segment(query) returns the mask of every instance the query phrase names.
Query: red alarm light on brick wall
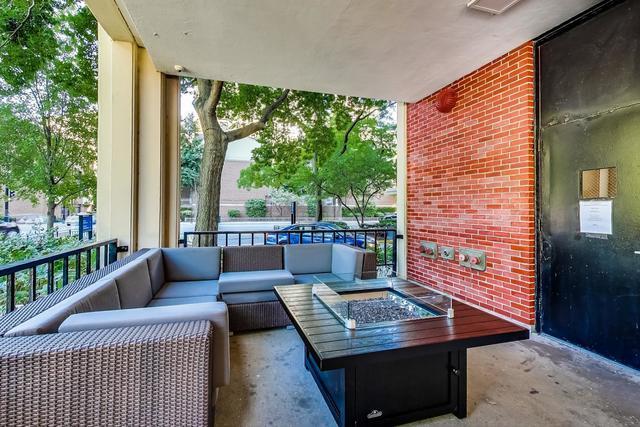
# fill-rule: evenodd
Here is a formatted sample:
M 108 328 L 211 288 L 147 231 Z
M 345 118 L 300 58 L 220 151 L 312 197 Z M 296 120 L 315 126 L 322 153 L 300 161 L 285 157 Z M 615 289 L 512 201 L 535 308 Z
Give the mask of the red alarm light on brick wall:
M 456 104 L 458 96 L 456 91 L 451 88 L 445 88 L 438 93 L 436 97 L 435 104 L 437 110 L 443 113 L 450 113 Z

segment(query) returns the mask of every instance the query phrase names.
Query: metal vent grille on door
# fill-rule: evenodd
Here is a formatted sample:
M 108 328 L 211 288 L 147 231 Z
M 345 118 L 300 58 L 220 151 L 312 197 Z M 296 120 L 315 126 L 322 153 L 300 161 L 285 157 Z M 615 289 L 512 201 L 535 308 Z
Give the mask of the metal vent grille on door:
M 614 167 L 608 168 L 587 170 L 581 171 L 581 199 L 590 199 L 613 198 L 617 195 L 617 169 Z

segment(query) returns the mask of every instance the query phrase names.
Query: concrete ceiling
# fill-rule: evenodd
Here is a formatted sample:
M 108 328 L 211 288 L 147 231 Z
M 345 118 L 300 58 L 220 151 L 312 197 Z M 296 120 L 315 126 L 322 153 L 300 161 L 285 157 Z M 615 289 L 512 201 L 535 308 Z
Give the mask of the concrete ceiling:
M 466 8 L 466 0 L 116 0 L 139 43 L 147 48 L 158 70 L 172 74 L 177 63 L 185 68 L 184 74 L 214 79 L 322 92 L 404 101 L 416 101 L 594 5 L 599 0 L 524 0 L 503 14 L 495 16 Z

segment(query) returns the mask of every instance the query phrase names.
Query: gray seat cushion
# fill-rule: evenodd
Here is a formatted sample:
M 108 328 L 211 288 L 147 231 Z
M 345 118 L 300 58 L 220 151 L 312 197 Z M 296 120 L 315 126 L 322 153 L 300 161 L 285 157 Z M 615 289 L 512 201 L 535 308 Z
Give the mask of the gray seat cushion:
M 344 277 L 336 275 L 332 273 L 319 273 L 317 274 L 304 274 L 294 275 L 294 279 L 296 284 L 313 284 L 322 282 L 325 283 L 331 283 L 343 281 L 353 280 L 353 276 L 349 276 L 345 275 Z
M 168 306 L 172 305 L 189 304 L 208 302 L 217 302 L 217 296 L 194 296 L 192 297 L 170 298 L 152 299 L 147 306 L 148 307 Z
M 221 273 L 220 278 L 218 282 L 218 286 L 220 294 L 239 292 L 248 292 L 272 290 L 274 286 L 292 284 L 294 283 L 294 279 L 291 273 L 286 270 L 263 270 L 261 271 L 231 272 L 225 272 Z
M 120 299 L 120 304 L 123 309 L 145 307 L 152 298 L 152 291 L 149 271 L 146 260 L 143 259 L 134 261 L 115 271 L 112 277 L 114 277 L 116 282 Z
M 148 251 L 144 256 L 147 262 L 150 276 L 152 291 L 154 295 L 159 290 L 160 290 L 165 282 L 164 267 L 164 263 L 161 249 L 156 248 Z
M 207 280 L 217 280 L 220 273 L 220 255 L 221 251 L 219 247 L 194 247 L 192 248 L 164 248 L 161 250 L 163 255 L 165 280 L 169 282 L 180 281 Z
M 222 295 L 222 299 L 225 303 L 229 305 L 238 304 L 245 304 L 261 302 L 277 301 L 278 299 L 274 291 L 257 291 L 255 292 L 249 292 L 227 293 Z
M 187 310 L 185 305 L 179 305 L 107 311 L 100 311 L 78 314 L 70 316 L 60 325 L 59 332 L 64 333 L 69 332 L 126 327 L 164 323 L 184 322 L 198 320 L 209 320 L 214 324 L 213 337 L 213 382 L 216 387 L 229 384 L 229 332 L 227 306 L 221 302 L 189 304 Z M 188 363 L 188 361 L 176 361 L 176 363 Z
M 197 281 L 167 282 L 153 297 L 154 299 L 171 298 L 193 297 L 206 296 L 218 296 L 218 280 L 199 280 Z
M 316 244 L 284 245 L 284 267 L 294 275 L 331 272 L 332 260 L 332 243 L 320 243 Z
M 115 281 L 109 278 L 103 278 L 103 279 L 72 295 L 59 303 L 13 328 L 6 333 L 5 336 L 21 336 L 51 333 L 55 333 L 66 318 L 73 314 L 93 311 L 116 310 L 120 308 L 120 302 Z

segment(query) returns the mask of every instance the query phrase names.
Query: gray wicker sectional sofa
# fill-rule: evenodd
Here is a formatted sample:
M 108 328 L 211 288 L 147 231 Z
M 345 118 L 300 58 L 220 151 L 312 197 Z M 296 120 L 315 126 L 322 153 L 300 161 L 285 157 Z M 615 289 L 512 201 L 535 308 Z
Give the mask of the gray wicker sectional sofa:
M 289 321 L 273 292 L 273 286 L 313 281 L 317 276 L 329 281 L 356 277 L 366 278 L 375 273 L 375 254 L 343 245 L 313 244 L 309 245 L 154 249 L 144 250 L 83 278 L 0 319 L 0 419 L 4 425 L 212 425 L 218 388 L 230 382 L 229 332 L 287 325 Z

